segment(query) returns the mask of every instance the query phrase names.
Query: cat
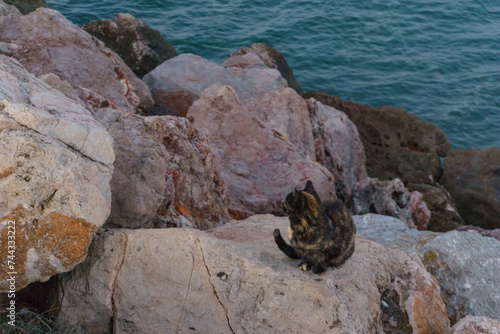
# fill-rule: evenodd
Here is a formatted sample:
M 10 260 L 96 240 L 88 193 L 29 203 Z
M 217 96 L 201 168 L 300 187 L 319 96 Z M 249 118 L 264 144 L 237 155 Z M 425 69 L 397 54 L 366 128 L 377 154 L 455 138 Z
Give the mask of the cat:
M 354 241 L 356 230 L 353 220 L 343 203 L 339 201 L 327 205 L 323 205 L 310 180 L 308 180 L 304 189 L 299 191 L 295 189 L 287 196 L 283 209 L 290 219 L 289 234 L 291 246 L 286 243 L 282 237 L 279 229 L 274 229 L 274 239 L 280 250 L 292 259 L 301 259 L 299 266 L 300 270 L 310 271 L 316 274 L 321 274 L 329 267 L 338 267 L 353 255 L 355 245 Z

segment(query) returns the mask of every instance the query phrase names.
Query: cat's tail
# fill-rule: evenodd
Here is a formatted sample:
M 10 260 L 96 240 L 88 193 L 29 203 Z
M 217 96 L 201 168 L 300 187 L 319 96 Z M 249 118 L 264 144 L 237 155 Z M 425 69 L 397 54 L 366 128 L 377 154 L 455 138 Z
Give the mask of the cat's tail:
M 284 240 L 281 235 L 279 229 L 275 229 L 273 233 L 275 241 L 278 246 L 278 247 L 284 254 L 293 259 L 300 259 L 301 257 L 295 250 L 292 246 L 288 245 Z

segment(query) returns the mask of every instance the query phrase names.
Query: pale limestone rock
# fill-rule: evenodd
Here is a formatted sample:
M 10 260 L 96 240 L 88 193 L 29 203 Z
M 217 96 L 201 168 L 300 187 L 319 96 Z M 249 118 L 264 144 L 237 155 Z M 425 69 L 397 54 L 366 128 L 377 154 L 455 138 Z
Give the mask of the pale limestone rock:
M 16 271 L 16 290 L 33 281 L 44 280 L 55 274 L 67 271 L 83 260 L 95 230 L 103 225 L 110 212 L 111 198 L 109 183 L 113 171 L 114 153 L 112 138 L 82 105 L 66 97 L 29 73 L 14 59 L 0 55 L 0 163 L 0 206 L 1 236 L 0 255 L 7 260 L 9 221 L 16 221 L 16 267 L 12 269 L 7 261 L 2 262 L 2 276 L 0 288 L 3 292 L 7 288 L 6 273 Z
M 444 305 L 439 295 L 439 287 L 433 277 L 425 270 L 418 257 L 384 247 L 360 237 L 356 238 L 356 252 L 341 268 L 328 270 L 321 276 L 303 272 L 297 268 L 297 262 L 287 258 L 275 245 L 272 235 L 273 228 L 287 229 L 288 219 L 264 214 L 222 226 L 209 233 L 192 229 L 118 230 L 100 231 L 86 261 L 70 273 L 61 276 L 62 305 L 59 321 L 82 333 L 132 332 L 149 333 L 191 332 L 212 333 L 304 333 L 381 333 L 388 330 L 418 333 L 449 333 L 450 329 Z

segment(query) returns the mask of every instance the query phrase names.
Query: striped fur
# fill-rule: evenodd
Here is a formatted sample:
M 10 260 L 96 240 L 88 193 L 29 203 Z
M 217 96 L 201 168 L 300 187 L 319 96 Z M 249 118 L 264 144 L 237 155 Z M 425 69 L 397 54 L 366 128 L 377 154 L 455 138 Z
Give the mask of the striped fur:
M 353 254 L 355 246 L 354 242 L 356 230 L 353 220 L 342 202 L 336 202 L 331 204 L 323 205 L 313 186 L 312 181 L 307 181 L 305 189 L 300 191 L 295 190 L 287 196 L 284 206 L 285 213 L 289 216 L 290 222 L 289 233 L 291 245 L 286 244 L 278 228 L 274 232 L 274 238 L 280 250 L 293 259 L 301 259 L 300 269 L 318 274 L 322 273 L 329 267 L 337 267 L 341 265 Z

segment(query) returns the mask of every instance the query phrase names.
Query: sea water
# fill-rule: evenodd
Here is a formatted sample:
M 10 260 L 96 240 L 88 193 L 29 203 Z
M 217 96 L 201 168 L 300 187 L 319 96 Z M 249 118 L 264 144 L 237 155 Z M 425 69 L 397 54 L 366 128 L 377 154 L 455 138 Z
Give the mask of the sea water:
M 305 91 L 323 90 L 347 100 L 377 107 L 388 105 L 402 107 L 424 120 L 435 124 L 443 130 L 454 148 L 466 148 L 500 147 L 500 0 L 469 1 L 465 0 L 376 0 L 366 1 L 334 0 L 314 1 L 292 0 L 275 1 L 213 0 L 208 1 L 192 0 L 159 1 L 133 0 L 48 0 L 50 7 L 59 11 L 78 26 L 93 20 L 114 19 L 119 12 L 130 13 L 161 33 L 180 53 L 190 52 L 215 62 L 221 62 L 232 52 L 257 42 L 264 42 L 271 45 L 285 56 L 297 79 Z

